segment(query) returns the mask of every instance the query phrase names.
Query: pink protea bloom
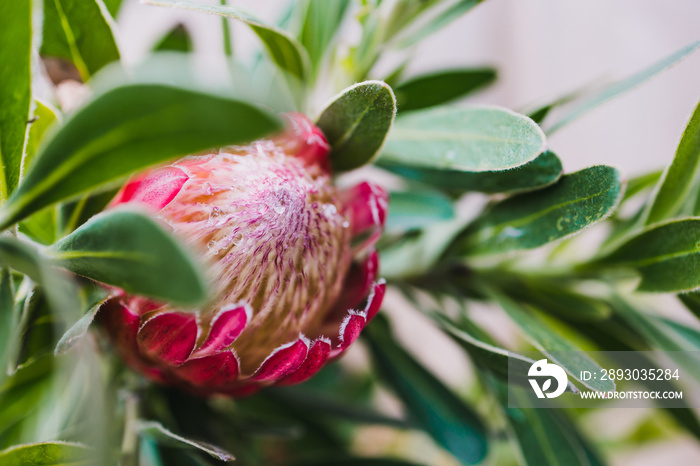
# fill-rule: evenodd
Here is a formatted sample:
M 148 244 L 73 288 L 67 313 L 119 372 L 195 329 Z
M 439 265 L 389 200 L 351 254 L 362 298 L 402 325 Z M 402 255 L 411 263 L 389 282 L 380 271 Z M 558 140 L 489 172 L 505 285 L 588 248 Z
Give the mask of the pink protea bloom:
M 100 321 L 123 358 L 130 365 L 158 382 L 183 386 L 201 395 L 217 393 L 239 396 L 253 393 L 263 386 L 296 384 L 307 380 L 327 362 L 341 355 L 378 311 L 386 288 L 383 280 L 377 280 L 378 257 L 374 247 L 384 225 L 388 200 L 385 190 L 366 182 L 342 192 L 333 184 L 328 157 L 329 146 L 320 130 L 301 114 L 289 114 L 289 129 L 274 139 L 257 141 L 248 146 L 225 148 L 216 153 L 188 157 L 135 178 L 122 189 L 112 204 L 141 203 L 200 255 L 208 270 L 214 294 L 208 304 L 194 312 L 120 292 L 100 310 Z

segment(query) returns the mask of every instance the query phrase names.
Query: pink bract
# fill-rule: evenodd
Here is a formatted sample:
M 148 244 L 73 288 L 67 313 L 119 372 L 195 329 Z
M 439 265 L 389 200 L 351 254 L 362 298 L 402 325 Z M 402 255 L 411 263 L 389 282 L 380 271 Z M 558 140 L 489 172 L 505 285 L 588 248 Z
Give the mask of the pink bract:
M 101 310 L 98 318 L 125 362 L 155 381 L 184 387 L 203 396 L 217 393 L 235 396 L 249 395 L 264 386 L 297 384 L 308 379 L 329 361 L 342 355 L 380 308 L 385 289 L 384 281 L 377 278 L 379 259 L 373 247 L 382 232 L 389 198 L 384 190 L 369 182 L 341 191 L 333 184 L 328 153 L 330 148 L 322 132 L 302 114 L 287 114 L 288 130 L 269 140 L 260 140 L 249 145 L 224 148 L 216 153 L 188 157 L 131 179 L 111 204 L 140 203 L 202 257 L 213 286 L 213 298 L 195 312 L 119 292 Z

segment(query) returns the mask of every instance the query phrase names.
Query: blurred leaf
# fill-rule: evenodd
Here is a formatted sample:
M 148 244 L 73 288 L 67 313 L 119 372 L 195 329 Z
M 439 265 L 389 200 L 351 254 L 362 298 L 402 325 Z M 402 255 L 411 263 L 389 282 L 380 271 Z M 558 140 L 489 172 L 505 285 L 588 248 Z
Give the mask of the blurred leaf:
M 526 376 L 519 381 L 515 374 L 527 374 L 529 369 L 536 361 L 529 358 L 496 346 L 490 341 L 486 342 L 482 335 L 477 335 L 476 328 L 471 325 L 467 328 L 468 321 L 464 320 L 459 327 L 440 314 L 436 313 L 429 314 L 437 324 L 474 359 L 483 370 L 487 370 L 504 381 L 517 382 L 529 387 Z M 578 388 L 568 381 L 567 392 L 578 393 Z M 508 373 L 511 368 L 511 374 Z
M 304 411 L 313 416 L 329 417 L 334 419 L 351 421 L 359 423 L 383 425 L 400 428 L 411 428 L 415 426 L 405 420 L 385 415 L 367 406 L 356 403 L 350 403 L 345 400 L 336 399 L 337 395 L 332 397 L 317 390 L 310 390 L 305 387 L 285 387 L 281 388 L 269 388 L 266 394 L 292 405 L 296 408 Z
M 618 171 L 610 166 L 598 165 L 562 177 L 556 184 L 541 190 L 511 197 L 494 205 L 468 227 L 457 241 L 457 249 L 463 254 L 476 255 L 502 253 L 514 250 L 535 248 L 551 242 L 574 234 L 606 217 L 616 206 L 621 193 L 621 183 Z
M 598 391 L 615 391 L 615 383 L 611 380 L 593 380 L 585 381 L 580 378 L 581 371 L 589 371 L 593 373 L 603 370 L 595 361 L 587 356 L 585 352 L 554 330 L 540 318 L 528 311 L 519 304 L 506 296 L 489 289 L 488 293 L 518 326 L 531 344 L 568 372 L 571 376 L 590 389 Z
M 625 192 L 622 200 L 623 202 L 628 199 L 645 190 L 650 188 L 659 181 L 663 173 L 662 171 L 654 171 L 631 178 L 627 181 Z
M 59 57 L 71 61 L 79 71 L 85 82 L 104 66 L 120 59 L 120 53 L 117 46 L 112 28 L 113 22 L 102 0 L 44 0 L 43 38 L 40 53 L 46 56 Z
M 179 24 L 169 30 L 167 34 L 159 40 L 153 48 L 154 51 L 171 51 L 188 53 L 186 52 L 192 52 L 193 48 L 192 40 L 188 31 L 183 24 Z
M 700 275 L 696 272 L 700 264 L 700 218 L 688 218 L 677 220 L 672 220 L 650 226 L 640 231 L 634 236 L 628 239 L 614 251 L 590 265 L 592 267 L 603 265 L 635 269 L 641 276 L 641 281 L 638 286 L 638 291 L 657 292 L 677 292 L 692 291 L 700 286 Z
M 561 118 L 555 123 L 548 128 L 547 133 L 551 134 L 593 109 L 613 98 L 634 88 L 678 62 L 694 51 L 700 44 L 700 40 L 684 47 L 680 50 L 627 78 L 609 86 L 583 103 Z
M 105 191 L 93 193 L 87 193 L 72 201 L 61 203 L 58 207 L 57 225 L 56 226 L 58 239 L 70 233 L 83 224 L 93 216 L 103 211 L 108 205 L 111 200 L 116 196 L 118 189 L 115 188 Z
M 527 112 L 528 116 L 539 125 L 543 125 L 542 124 L 551 111 L 559 107 L 567 104 L 586 94 L 590 86 L 585 87 L 587 88 L 582 88 L 569 93 L 557 99 L 534 110 Z
M 33 240 L 44 245 L 53 243 L 56 239 L 56 208 L 50 207 L 35 213 L 28 218 L 19 223 L 18 227 L 20 232 L 26 235 Z
M 2 386 L 5 379 L 7 364 L 11 351 L 10 346 L 17 322 L 17 317 L 15 313 L 14 299 L 14 292 L 11 274 L 7 268 L 0 269 L 0 386 Z
M 394 120 L 396 112 L 396 102 L 391 87 L 380 81 L 365 81 L 343 90 L 322 112 L 316 123 L 328 140 L 331 147 L 330 158 L 333 169 L 339 171 L 351 170 L 371 162 L 381 149 Z
M 185 155 L 213 147 L 247 142 L 280 128 L 279 120 L 272 115 L 247 103 L 164 85 L 138 84 L 116 88 L 96 98 L 73 116 L 43 148 L 20 187 L 0 211 L 0 227 L 6 228 L 13 223 L 49 205 L 122 178 L 134 172 L 175 157 Z
M 436 191 L 416 191 L 406 192 L 392 191 L 390 195 L 389 213 L 386 222 L 386 230 L 390 232 L 422 228 L 439 221 L 448 220 L 454 217 L 454 209 L 451 200 L 446 196 Z
M 503 170 L 481 171 L 464 171 L 445 168 L 436 169 L 432 168 L 405 165 L 401 162 L 388 161 L 382 156 L 377 165 L 403 177 L 423 182 L 448 191 L 475 191 L 487 193 L 511 193 L 539 189 L 555 183 L 561 177 L 562 165 L 558 157 L 550 151 L 545 151 L 533 160 L 514 168 Z
M 696 291 L 691 292 L 679 294 L 678 297 L 680 301 L 684 304 L 686 308 L 692 312 L 696 317 L 696 318 L 700 319 L 700 293 Z
M 346 459 L 328 458 L 315 461 L 305 461 L 302 463 L 294 463 L 298 466 L 420 466 L 419 464 L 402 460 L 378 458 L 350 458 Z
M 215 446 L 202 442 L 185 438 L 176 434 L 168 430 L 159 423 L 154 421 L 146 421 L 140 420 L 137 424 L 137 429 L 141 434 L 152 438 L 160 443 L 167 445 L 183 448 L 193 448 L 204 452 L 221 461 L 228 462 L 232 461 L 236 458 L 229 453 Z
M 106 7 L 110 14 L 115 19 L 117 15 L 123 2 L 123 0 L 103 0 Z
M 476 464 L 485 458 L 488 447 L 485 429 L 482 422 L 471 409 L 395 342 L 391 336 L 387 321 L 378 315 L 373 322 L 363 333 L 367 338 L 371 352 L 379 373 L 383 380 L 392 388 L 405 404 L 412 418 L 443 447 L 464 464 Z
M 484 0 L 456 0 L 448 7 L 439 12 L 427 21 L 415 28 L 408 28 L 399 36 L 398 47 L 407 47 L 416 44 L 435 32 L 445 27 L 453 21 L 469 11 Z
M 421 109 L 443 104 L 462 97 L 477 89 L 488 85 L 495 81 L 497 74 L 496 70 L 492 68 L 476 68 L 472 69 L 463 69 L 445 70 L 418 76 L 402 82 L 394 88 L 397 100 L 398 107 L 401 112 Z
M 36 106 L 33 119 L 29 131 L 25 149 L 25 154 L 21 164 L 20 179 L 24 178 L 29 167 L 38 151 L 39 146 L 48 128 L 57 118 L 56 110 L 38 100 L 35 101 Z
M 62 335 L 54 351 L 54 355 L 57 356 L 64 354 L 86 335 L 90 326 L 94 320 L 97 313 L 103 304 L 107 301 L 108 297 L 103 297 L 95 303 L 91 303 L 90 307 L 86 313 Z
M 80 444 L 56 441 L 52 442 L 47 442 L 15 446 L 0 452 L 0 463 L 4 466 L 53 466 L 68 465 L 75 466 L 92 464 L 90 449 Z
M 239 8 L 223 5 L 208 5 L 185 0 L 144 0 L 143 3 L 152 5 L 179 8 L 209 14 L 221 16 L 241 21 L 249 25 L 255 34 L 262 40 L 273 60 L 279 67 L 303 81 L 308 73 L 308 54 L 301 44 L 287 32 L 274 26 L 265 24 Z
M 308 0 L 303 25 L 298 39 L 308 52 L 313 72 L 317 73 L 321 63 L 339 28 L 350 4 L 350 0 L 337 0 L 333 1 L 321 0 Z
M 206 284 L 190 254 L 183 249 L 170 234 L 146 214 L 126 208 L 116 208 L 95 216 L 76 230 L 47 249 L 45 253 L 54 263 L 93 280 L 118 287 L 130 293 L 140 294 L 188 305 L 200 304 L 206 297 Z
M 509 395 L 507 384 L 499 381 L 492 377 L 483 377 L 493 389 L 505 415 L 511 439 L 519 451 L 523 466 L 596 466 L 604 464 L 590 448 L 585 441 L 569 422 L 565 422 L 565 417 L 554 409 L 524 409 L 508 407 L 508 397 L 518 397 L 518 390 L 512 390 Z
M 455 219 L 428 226 L 415 235 L 407 235 L 396 243 L 389 246 L 380 248 L 381 262 L 381 275 L 388 279 L 403 279 L 418 276 L 428 272 L 438 261 L 452 242 L 455 236 L 459 234 L 464 228 L 465 221 L 461 219 Z
M 32 18 L 32 2 L 26 1 L 0 1 L 0 75 L 0 135 L 0 204 L 4 203 L 16 187 L 19 181 L 20 169 L 24 151 L 25 135 L 30 113 L 31 93 L 31 84 Z
M 649 225 L 678 215 L 684 203 L 691 192 L 693 187 L 698 184 L 700 176 L 700 107 L 698 104 L 684 131 L 672 162 L 664 173 L 652 200 L 648 202 L 643 218 L 645 225 Z M 697 216 L 700 212 L 694 212 Z
M 441 169 L 470 172 L 483 172 L 512 169 L 532 161 L 545 150 L 545 138 L 538 126 L 528 118 L 505 109 L 493 107 L 440 107 L 414 112 L 397 117 L 379 161 L 416 168 Z

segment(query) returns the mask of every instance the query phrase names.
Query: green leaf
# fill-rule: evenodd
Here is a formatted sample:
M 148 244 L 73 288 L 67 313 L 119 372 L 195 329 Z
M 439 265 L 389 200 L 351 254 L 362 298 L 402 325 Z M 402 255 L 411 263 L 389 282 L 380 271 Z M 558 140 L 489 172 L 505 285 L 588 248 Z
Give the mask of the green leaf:
M 0 75 L 0 135 L 0 204 L 4 203 L 18 184 L 25 143 L 25 135 L 30 113 L 31 93 L 31 74 L 32 28 L 32 1 L 0 1 Z
M 700 103 L 696 108 L 687 125 L 682 136 L 673 161 L 664 173 L 653 198 L 647 205 L 643 216 L 644 224 L 649 225 L 665 219 L 672 218 L 679 214 L 693 187 L 697 185 L 700 177 Z
M 380 81 L 364 81 L 344 90 L 334 98 L 322 112 L 316 124 L 323 132 L 331 147 L 330 157 L 333 168 L 338 171 L 345 171 L 354 169 L 371 162 L 381 149 L 396 115 L 396 102 L 391 87 Z
M 293 37 L 285 31 L 274 26 L 265 24 L 242 10 L 231 6 L 202 4 L 185 0 L 144 0 L 143 3 L 152 5 L 179 8 L 208 14 L 221 16 L 241 21 L 249 25 L 255 34 L 261 39 L 271 56 L 273 61 L 281 68 L 299 79 L 304 80 L 308 73 L 308 54 L 301 44 Z
M 70 233 L 90 219 L 93 216 L 105 210 L 111 200 L 116 196 L 118 189 L 116 188 L 105 191 L 85 194 L 75 200 L 62 203 L 58 206 L 58 211 L 56 223 L 56 227 L 57 233 L 56 238 L 60 238 Z
M 174 27 L 164 36 L 159 40 L 153 48 L 154 51 L 171 51 L 188 53 L 186 52 L 192 52 L 193 48 L 192 40 L 188 31 L 183 24 L 179 24 Z
M 416 111 L 397 118 L 380 158 L 380 162 L 403 165 L 412 168 L 422 168 L 472 172 L 484 172 L 505 170 L 521 166 L 533 160 L 545 150 L 545 137 L 539 127 L 528 118 L 505 109 L 494 107 L 440 107 L 432 109 Z
M 386 222 L 386 231 L 391 232 L 422 228 L 440 221 L 448 220 L 454 217 L 454 209 L 450 198 L 436 191 L 421 191 L 403 192 L 395 191 L 390 193 L 389 213 Z
M 427 21 L 422 23 L 415 28 L 408 28 L 399 36 L 398 47 L 407 47 L 416 44 L 435 32 L 445 27 L 450 23 L 469 11 L 484 0 L 458 0 L 453 2 L 450 6 L 440 11 Z
M 309 0 L 306 10 L 303 25 L 298 39 L 308 52 L 313 73 L 317 73 L 327 50 L 331 44 L 346 14 L 350 1 L 346 0 L 326 1 L 328 0 Z
M 615 383 L 611 380 L 593 380 L 585 381 L 580 378 L 581 371 L 589 371 L 593 373 L 603 370 L 597 363 L 586 355 L 584 351 L 559 334 L 541 319 L 517 303 L 506 296 L 489 289 L 488 293 L 510 317 L 534 346 L 563 368 L 574 378 L 590 389 L 598 391 L 615 391 Z
M 550 151 L 545 151 L 533 160 L 517 167 L 511 169 L 486 171 L 479 172 L 455 170 L 443 168 L 437 169 L 405 165 L 400 162 L 387 161 L 383 156 L 377 164 L 381 167 L 406 178 L 426 183 L 445 190 L 458 192 L 469 191 L 475 191 L 487 193 L 510 193 L 528 191 L 545 187 L 554 183 L 561 177 L 562 165 L 560 159 Z
M 295 463 L 296 466 L 420 466 L 419 464 L 402 460 L 377 458 L 358 458 L 338 459 L 335 457 L 330 457 L 325 459 L 312 461 L 305 461 L 302 463 Z
M 581 436 L 562 414 L 553 409 L 531 409 L 508 408 L 508 397 L 518 397 L 518 390 L 512 390 L 509 396 L 507 384 L 488 376 L 484 378 L 494 391 L 505 415 L 509 434 L 519 452 L 522 459 L 522 464 L 526 466 L 597 466 L 603 464 Z
M 692 291 L 700 286 L 700 275 L 696 272 L 700 264 L 700 218 L 688 218 L 673 220 L 653 225 L 642 230 L 622 244 L 613 252 L 595 262 L 592 266 L 605 265 L 635 269 L 641 276 L 641 281 L 638 286 L 638 291 L 657 292 L 677 292 Z
M 72 465 L 70 466 L 88 465 L 92 463 L 90 451 L 88 448 L 80 444 L 56 441 L 24 445 L 20 445 L 9 448 L 0 452 L 0 463 L 6 466 L 51 466 Z
M 464 464 L 476 464 L 485 458 L 488 447 L 484 427 L 481 421 L 471 409 L 458 398 L 433 375 L 417 362 L 403 349 L 392 338 L 386 321 L 379 316 L 365 330 L 370 349 L 380 375 L 403 401 L 414 420 L 442 446 Z
M 57 57 L 71 61 L 76 67 L 85 81 L 106 65 L 120 59 L 120 53 L 117 46 L 112 28 L 114 23 L 107 9 L 102 0 L 44 0 L 43 42 L 40 51 L 42 55 Z
M 21 166 L 20 179 L 24 178 L 29 167 L 32 163 L 35 157 L 38 152 L 39 146 L 49 126 L 57 120 L 57 110 L 40 101 L 36 100 L 33 120 L 30 127 L 25 148 L 25 154 Z
M 185 438 L 170 431 L 157 422 L 153 421 L 138 420 L 137 423 L 137 429 L 141 435 L 147 436 L 163 444 L 180 448 L 195 449 L 206 453 L 218 460 L 226 462 L 233 461 L 235 457 L 221 448 L 202 442 Z
M 0 386 L 2 386 L 5 378 L 5 374 L 8 361 L 11 351 L 11 345 L 10 345 L 15 328 L 17 317 L 15 314 L 14 297 L 14 292 L 11 274 L 7 268 L 0 269 Z
M 53 243 L 57 239 L 56 228 L 56 208 L 49 207 L 32 215 L 28 218 L 19 223 L 18 228 L 20 232 L 26 235 L 33 240 L 44 245 Z
M 700 320 L 700 292 L 694 291 L 695 292 L 683 293 L 678 295 L 679 300 L 684 304 L 686 308 L 692 312 Z
M 111 16 L 114 18 L 116 18 L 122 4 L 123 0 L 104 0 L 104 3 Z
M 697 49 L 700 44 L 700 40 L 684 47 L 678 51 L 631 76 L 625 79 L 611 85 L 581 104 L 548 128 L 547 133 L 552 134 L 562 127 L 609 100 L 634 88 L 661 72 L 667 69 L 678 62 Z
M 244 102 L 169 86 L 153 84 L 137 84 L 117 88 L 102 94 L 73 115 L 43 148 L 30 169 L 24 181 L 0 211 L 0 228 L 5 228 L 17 221 L 52 204 L 75 196 L 110 182 L 115 182 L 134 172 L 173 158 L 215 147 L 251 141 L 281 127 L 279 120 L 269 113 Z
M 128 208 L 118 208 L 96 215 L 72 233 L 43 252 L 54 263 L 75 273 L 100 282 L 119 287 L 130 293 L 140 294 L 187 305 L 200 304 L 206 297 L 206 284 L 192 258 L 175 240 L 172 236 L 147 215 Z
M 96 303 L 92 303 L 88 311 L 74 324 L 63 334 L 58 342 L 54 351 L 54 355 L 57 356 L 64 354 L 82 339 L 87 333 L 90 326 L 94 320 L 97 313 L 109 297 L 104 297 L 105 292 L 100 295 L 103 299 L 99 299 Z
M 403 82 L 394 88 L 397 100 L 398 107 L 401 112 L 421 109 L 443 104 L 462 97 L 480 88 L 488 85 L 495 81 L 497 74 L 496 70 L 492 68 L 463 69 L 445 70 L 418 76 Z
M 551 242 L 574 234 L 606 217 L 616 207 L 622 188 L 618 171 L 610 166 L 598 165 L 564 176 L 554 185 L 541 190 L 512 197 L 496 204 L 473 223 L 457 241 L 457 249 L 463 254 L 476 255 L 502 253 L 514 250 L 535 248 Z
M 660 180 L 663 173 L 662 171 L 654 171 L 633 177 L 628 180 L 622 202 L 633 197 L 637 194 L 650 188 Z

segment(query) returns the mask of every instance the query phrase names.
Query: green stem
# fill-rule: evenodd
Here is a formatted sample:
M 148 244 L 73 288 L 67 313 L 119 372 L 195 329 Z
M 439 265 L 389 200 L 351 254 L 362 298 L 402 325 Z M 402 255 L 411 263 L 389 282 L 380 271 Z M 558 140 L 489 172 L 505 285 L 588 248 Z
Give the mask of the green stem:
M 138 395 L 133 392 L 129 392 L 126 396 L 125 401 L 125 409 L 124 430 L 122 442 L 122 458 L 120 462 L 120 466 L 138 466 L 139 461 L 138 440 L 138 433 L 136 428 L 136 424 L 138 417 L 138 411 L 139 399 Z

